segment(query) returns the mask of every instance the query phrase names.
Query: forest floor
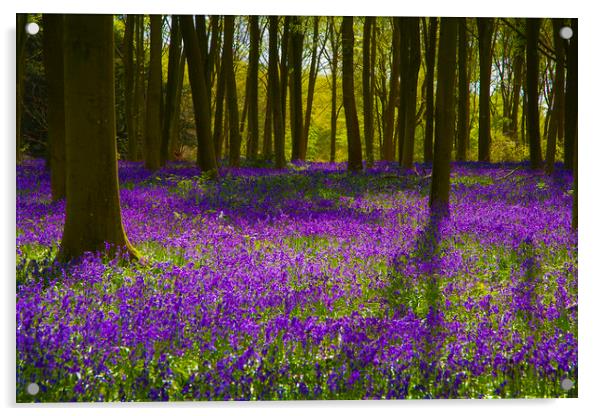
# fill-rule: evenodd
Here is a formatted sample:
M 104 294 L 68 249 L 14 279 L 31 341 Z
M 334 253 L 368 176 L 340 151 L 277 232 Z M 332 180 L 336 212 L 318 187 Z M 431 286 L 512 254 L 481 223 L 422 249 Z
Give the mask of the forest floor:
M 54 263 L 64 222 L 64 201 L 51 202 L 49 178 L 41 161 L 27 161 L 17 169 L 16 261 L 17 401 L 139 401 L 162 400 L 556 397 L 577 396 L 577 234 L 571 230 L 572 176 L 559 169 L 551 178 L 520 164 L 453 164 L 450 219 L 437 224 L 428 221 L 429 170 L 420 166 L 416 172 L 402 172 L 393 164 L 381 163 L 361 174 L 346 173 L 344 164 L 303 164 L 280 171 L 254 167 L 224 168 L 218 181 L 205 180 L 193 165 L 173 164 L 153 174 L 137 163 L 119 162 L 123 223 L 130 240 L 147 261 L 134 263 L 92 253 L 67 266 Z M 27 391 L 32 382 L 41 388 L 35 396 Z M 566 378 L 576 384 L 566 391 Z

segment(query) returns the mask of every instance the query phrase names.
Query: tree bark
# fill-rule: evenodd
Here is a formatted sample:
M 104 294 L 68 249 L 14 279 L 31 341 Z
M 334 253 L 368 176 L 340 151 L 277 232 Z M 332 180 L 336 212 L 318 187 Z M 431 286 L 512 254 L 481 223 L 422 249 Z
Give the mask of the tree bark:
M 125 250 L 131 257 L 138 258 L 138 254 L 130 244 L 124 231 L 121 218 L 116 150 L 116 133 L 115 116 L 113 15 L 82 15 L 66 14 L 64 20 L 64 72 L 66 81 L 64 85 L 66 141 L 66 210 L 64 231 L 58 259 L 65 261 L 78 257 L 85 252 L 104 250 L 107 243 L 111 245 L 112 254 L 118 249 Z
M 574 18 L 571 21 L 571 27 L 573 30 L 573 37 L 568 41 L 569 45 L 567 55 L 567 68 L 566 83 L 565 106 L 565 116 L 564 167 L 573 170 L 574 155 L 575 149 L 577 123 L 578 101 L 578 45 L 578 19 Z
M 198 38 L 195 33 L 192 16 L 179 16 L 182 35 L 188 67 L 189 82 L 191 87 L 197 136 L 197 164 L 203 172 L 207 172 L 212 177 L 217 176 L 218 172 L 218 167 L 215 155 L 215 151 L 211 137 L 209 108 L 210 104 L 209 97 L 209 92 L 206 85 L 206 80 L 204 76 L 204 64 L 198 43 Z
M 144 139 L 145 135 L 145 77 L 144 58 L 145 54 L 144 49 L 144 15 L 135 15 L 135 23 L 136 52 L 135 50 L 136 55 L 134 89 L 134 100 L 133 111 L 134 123 L 136 130 L 133 139 L 128 141 L 128 159 L 134 161 L 140 160 L 140 146 Z
M 494 22 L 492 18 L 477 18 L 477 24 L 479 39 L 479 75 L 480 79 L 479 86 L 479 122 L 478 145 L 478 161 L 490 162 L 490 145 L 491 141 L 490 122 L 490 92 L 491 74 L 492 44 L 493 30 Z
M 282 116 L 281 93 L 280 95 L 281 85 L 279 81 L 278 67 L 279 63 L 278 54 L 278 16 L 269 16 L 269 71 L 270 101 L 272 112 L 273 129 L 274 135 L 275 159 L 275 166 L 278 170 L 284 168 L 286 164 L 285 159 L 283 119 Z
M 303 42 L 304 37 L 302 25 L 300 17 L 292 15 L 291 19 L 290 36 L 289 67 L 291 71 L 290 90 L 290 112 L 292 145 L 291 160 L 300 160 L 303 137 L 303 120 L 302 97 L 302 64 Z
M 434 126 L 434 86 L 435 64 L 437 45 L 437 40 L 438 18 L 432 17 L 429 18 L 428 39 L 426 50 L 426 109 L 425 117 L 426 121 L 425 128 L 424 161 L 428 163 L 433 161 L 433 148 Z
M 48 108 L 47 112 L 48 132 L 48 142 L 50 149 L 50 171 L 52 199 L 54 201 L 64 198 L 66 194 L 65 138 L 64 78 L 63 67 L 63 14 L 42 14 L 44 32 L 43 42 L 44 54 L 44 64 L 48 88 Z
M 407 29 L 406 31 L 409 43 L 408 54 L 408 67 L 406 97 L 406 113 L 405 130 L 403 146 L 403 153 L 401 159 L 401 166 L 407 169 L 412 168 L 413 164 L 416 121 L 416 114 L 418 79 L 421 61 L 420 31 L 419 18 L 415 17 L 411 17 L 406 20 Z
M 383 144 L 383 158 L 387 161 L 393 161 L 395 158 L 395 152 L 393 142 L 393 137 L 395 129 L 395 109 L 398 96 L 399 84 L 400 60 L 400 29 L 397 17 L 393 18 L 394 26 L 392 44 L 392 65 L 390 73 L 389 90 L 389 96 L 385 116 L 385 120 Z
M 429 204 L 432 216 L 439 217 L 449 217 L 450 173 L 452 141 L 454 126 L 454 112 L 455 106 L 454 91 L 456 60 L 457 30 L 457 18 L 441 18 L 440 39 L 438 53 L 437 76 L 436 115 L 434 160 Z
M 470 80 L 467 62 L 467 51 L 468 47 L 467 36 L 467 23 L 466 18 L 459 18 L 458 23 L 459 34 L 458 51 L 458 113 L 457 136 L 458 145 L 456 155 L 456 160 L 461 161 L 467 160 L 467 144 L 470 139 L 469 123 L 470 111 L 470 93 L 469 88 Z
M 171 21 L 171 27 L 168 62 L 168 77 L 166 89 L 165 106 L 161 147 L 161 165 L 164 166 L 169 156 L 169 142 L 173 133 L 173 126 L 178 116 L 176 109 L 178 105 L 178 96 L 177 92 L 180 73 L 180 62 L 182 58 L 182 43 L 181 32 L 179 26 L 179 20 L 172 16 Z
M 337 103 L 337 87 L 339 40 L 335 25 L 334 18 L 330 17 L 331 20 L 330 25 L 330 40 L 332 52 L 331 65 L 331 76 L 332 80 L 331 95 L 331 115 L 330 126 L 331 124 L 330 133 L 330 161 L 331 163 L 335 162 L 336 156 L 336 138 L 338 114 Z
M 150 15 L 150 22 L 151 29 L 150 40 L 150 53 L 149 70 L 147 92 L 146 115 L 145 166 L 147 169 L 156 170 L 160 168 L 161 164 L 160 156 L 161 138 L 161 109 L 162 95 L 161 91 L 162 65 L 161 61 L 162 51 L 162 15 Z
M 289 64 L 288 60 L 289 58 L 290 26 L 291 16 L 285 16 L 284 18 L 283 31 L 281 41 L 280 71 L 280 87 L 281 105 L 282 123 L 283 135 L 286 131 L 286 112 L 287 92 L 287 88 L 289 84 Z
M 363 169 L 362 158 L 362 153 L 359 124 L 358 119 L 355 100 L 354 85 L 354 66 L 353 62 L 354 40 L 353 17 L 343 17 L 341 29 L 342 37 L 342 60 L 343 102 L 345 113 L 347 131 L 348 153 L 348 170 L 353 171 L 360 171 Z
M 564 69 L 565 55 L 564 42 L 559 33 L 564 24 L 563 19 L 556 18 L 552 20 L 553 26 L 553 35 L 556 58 L 556 63 L 552 94 L 553 99 L 552 106 L 552 113 L 548 130 L 545 169 L 548 175 L 553 174 L 556 152 L 556 146 L 557 140 L 563 140 L 564 120 L 564 86 L 565 82 Z
M 372 60 L 372 28 L 375 18 L 366 16 L 364 21 L 363 32 L 362 61 L 363 65 L 362 72 L 363 113 L 364 119 L 364 136 L 367 159 L 367 166 L 372 168 L 374 161 L 374 153 L 373 149 L 374 133 L 374 117 L 373 113 L 374 95 L 374 91 L 372 71 L 374 63 Z
M 520 105 L 521 90 L 523 84 L 524 50 L 524 45 L 522 39 L 520 39 L 520 45 L 513 58 L 513 92 L 511 117 L 509 133 L 518 146 L 519 141 L 518 139 L 519 129 L 518 116 Z
M 260 36 L 259 23 L 258 16 L 249 16 L 250 45 L 248 70 L 246 83 L 248 102 L 248 133 L 247 158 L 252 159 L 257 159 L 259 143 L 259 124 L 258 101 L 258 79 Z
M 306 109 L 305 110 L 305 116 L 303 126 L 303 136 L 302 147 L 300 150 L 300 159 L 305 161 L 307 153 L 307 149 L 309 138 L 309 133 L 315 87 L 317 77 L 318 61 L 320 60 L 322 51 L 318 52 L 319 30 L 319 16 L 313 16 L 313 23 L 312 51 L 309 74 Z
M 25 29 L 27 22 L 27 14 L 18 13 L 16 18 L 17 30 L 17 51 L 16 98 L 16 163 L 19 164 L 22 162 L 21 137 L 21 123 L 23 108 L 23 94 L 25 63 L 25 48 L 27 37 Z
M 529 145 L 530 157 L 530 165 L 532 169 L 539 169 L 542 164 L 540 137 L 539 112 L 539 90 L 538 86 L 539 68 L 539 62 L 537 50 L 537 45 L 541 22 L 540 18 L 527 18 L 526 26 L 527 46 L 527 76 L 526 80 L 527 84 L 527 124 Z
M 224 39 L 222 65 L 225 69 L 226 86 L 229 126 L 229 166 L 239 166 L 240 162 L 240 147 L 241 143 L 239 127 L 239 119 L 238 102 L 236 80 L 234 71 L 233 52 L 234 22 L 235 16 L 224 16 Z
M 126 16 L 124 39 L 123 40 L 123 59 L 125 87 L 124 92 L 125 96 L 124 98 L 125 106 L 126 124 L 128 147 L 127 159 L 133 160 L 130 149 L 135 148 L 135 143 L 137 139 L 136 134 L 136 122 L 134 112 L 135 102 L 135 86 L 134 49 L 134 37 L 135 27 L 137 19 L 135 15 L 130 14 Z

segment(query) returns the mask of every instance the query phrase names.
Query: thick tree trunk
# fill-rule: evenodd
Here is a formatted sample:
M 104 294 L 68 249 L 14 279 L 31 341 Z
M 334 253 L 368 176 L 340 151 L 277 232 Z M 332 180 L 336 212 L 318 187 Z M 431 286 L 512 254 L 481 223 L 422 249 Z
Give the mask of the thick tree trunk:
M 138 254 L 129 243 L 122 224 L 120 206 L 116 146 L 114 71 L 113 53 L 114 49 L 113 15 L 76 15 L 66 14 L 64 20 L 64 72 L 66 81 L 64 87 L 66 139 L 66 211 L 64 231 L 60 249 L 59 258 L 64 261 L 77 257 L 88 251 L 104 250 L 106 243 L 110 244 L 113 253 L 118 248 L 137 258 Z
M 252 159 L 257 159 L 259 143 L 259 123 L 258 100 L 258 78 L 260 37 L 260 33 L 258 16 L 249 16 L 250 45 L 249 60 L 246 85 L 247 91 L 246 93 L 248 101 L 248 123 L 247 158 Z
M 353 171 L 359 171 L 363 170 L 362 157 L 361 138 L 355 100 L 354 85 L 354 66 L 353 62 L 354 44 L 353 17 L 343 17 L 341 29 L 342 37 L 342 60 L 343 102 L 345 113 L 347 131 L 348 153 L 348 170 Z
M 204 62 L 202 61 L 198 38 L 195 34 L 194 26 L 192 16 L 179 16 L 186 57 L 188 64 L 189 83 L 191 87 L 194 109 L 197 138 L 197 164 L 203 172 L 207 172 L 211 176 L 217 176 L 218 172 L 218 167 L 213 144 L 211 137 L 209 108 L 210 104 L 209 97 L 209 93 L 204 75 Z
M 539 18 L 527 18 L 526 26 L 527 48 L 527 80 L 527 122 L 530 158 L 530 165 L 532 169 L 539 169 L 542 164 L 540 136 L 539 111 L 539 90 L 538 86 L 539 68 L 539 62 L 537 50 L 537 45 L 541 21 Z
M 275 156 L 275 168 L 280 169 L 285 168 L 284 129 L 282 114 L 281 95 L 281 85 L 279 81 L 278 68 L 279 63 L 278 54 L 278 16 L 269 16 L 269 71 L 270 101 L 272 112 L 274 138 Z
M 492 18 L 477 18 L 477 24 L 479 39 L 479 76 L 480 80 L 479 85 L 479 122 L 478 145 L 478 161 L 490 162 L 490 145 L 491 141 L 490 124 L 490 90 L 491 74 L 492 44 L 493 30 L 494 22 Z
M 418 79 L 421 61 L 420 30 L 419 18 L 415 17 L 411 17 L 406 19 L 408 41 L 409 43 L 408 54 L 408 66 L 406 96 L 406 113 L 405 130 L 403 146 L 403 153 L 401 159 L 401 166 L 408 169 L 413 167 L 415 134 Z
M 57 200 L 64 198 L 66 194 L 65 139 L 64 77 L 63 68 L 63 14 L 43 14 L 44 36 L 43 40 L 44 54 L 44 63 L 48 89 L 48 108 L 47 112 L 48 132 L 48 142 L 50 149 L 50 168 L 52 199 Z
M 390 74 L 389 89 L 389 96 L 386 111 L 384 116 L 385 120 L 383 144 L 383 158 L 387 161 L 393 161 L 395 158 L 395 151 L 393 141 L 393 136 L 395 132 L 395 112 L 396 102 L 398 98 L 399 86 L 400 58 L 400 28 L 397 18 L 393 18 L 394 22 L 394 26 L 392 44 L 392 65 Z
M 573 36 L 569 41 L 567 56 L 566 95 L 565 93 L 565 117 L 564 166 L 568 169 L 573 169 L 574 153 L 576 138 L 578 103 L 578 53 L 578 19 L 574 18 L 571 21 L 571 27 L 573 30 Z
M 363 32 L 362 63 L 363 63 L 362 74 L 363 111 L 364 121 L 364 136 L 367 159 L 367 166 L 372 168 L 374 160 L 373 142 L 374 140 L 374 119 L 373 110 L 374 98 L 373 71 L 374 61 L 372 61 L 372 28 L 375 18 L 373 17 L 365 17 Z
M 240 162 L 240 149 L 241 143 L 239 127 L 239 119 L 238 102 L 236 80 L 234 71 L 233 52 L 234 22 L 235 16 L 224 16 L 224 39 L 222 65 L 225 69 L 226 86 L 229 126 L 228 136 L 229 138 L 229 166 L 239 166 Z
M 164 166 L 169 156 L 169 142 L 173 133 L 173 126 L 178 116 L 176 109 L 179 105 L 177 92 L 180 73 L 180 64 L 182 57 L 182 43 L 181 32 L 179 26 L 179 19 L 172 17 L 168 63 L 168 77 L 166 89 L 165 106 L 163 125 L 161 148 L 161 165 Z
M 297 16 L 293 16 L 291 19 L 290 38 L 289 67 L 291 71 L 290 90 L 290 107 L 291 133 L 292 145 L 291 160 L 300 160 L 301 152 L 303 137 L 303 120 L 302 97 L 302 64 L 303 42 L 304 37 L 301 19 Z
M 305 161 L 307 153 L 307 148 L 309 137 L 309 133 L 313 103 L 314 93 L 318 69 L 318 62 L 321 57 L 321 50 L 318 54 L 319 30 L 319 16 L 313 16 L 313 23 L 312 51 L 309 74 L 306 109 L 305 110 L 305 116 L 303 126 L 303 137 L 302 146 L 300 150 L 300 159 Z
M 456 60 L 457 30 L 457 18 L 441 18 L 440 39 L 438 53 L 437 76 L 436 115 L 434 158 L 431 189 L 429 203 L 431 215 L 445 217 L 449 215 L 450 173 L 452 141 L 454 126 L 454 114 L 455 104 L 454 91 Z
M 433 148 L 434 126 L 434 86 L 435 64 L 437 45 L 437 39 L 438 17 L 429 17 L 428 42 L 426 49 L 426 111 L 425 116 L 426 122 L 425 126 L 424 161 L 428 163 L 433 161 Z
M 147 88 L 145 150 L 145 168 L 152 170 L 156 170 L 160 168 L 161 164 L 160 156 L 161 138 L 161 105 L 162 99 L 161 86 L 162 82 L 161 78 L 162 70 L 161 58 L 162 54 L 162 15 L 150 15 L 151 30 L 150 39 L 150 54 L 148 84 Z
M 16 93 L 16 163 L 20 164 L 22 160 L 21 141 L 21 123 L 23 108 L 23 89 L 25 65 L 25 47 L 27 36 L 25 29 L 27 22 L 27 14 L 19 13 L 16 15 L 17 23 L 17 42 L 16 49 L 17 47 Z
M 469 125 L 470 103 L 470 94 L 469 87 L 470 81 L 467 62 L 467 51 L 468 47 L 467 36 L 467 23 L 466 18 L 459 18 L 459 22 L 458 62 L 458 110 L 457 139 L 458 145 L 456 155 L 456 160 L 461 161 L 467 160 L 467 144 L 470 139 Z

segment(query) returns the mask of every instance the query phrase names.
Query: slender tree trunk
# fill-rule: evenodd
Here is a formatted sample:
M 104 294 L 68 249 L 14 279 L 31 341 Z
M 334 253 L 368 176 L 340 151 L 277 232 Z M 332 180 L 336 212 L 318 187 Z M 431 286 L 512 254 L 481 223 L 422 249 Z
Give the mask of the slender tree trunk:
M 399 17 L 395 19 L 399 22 L 400 49 L 399 64 L 400 77 L 397 103 L 398 111 L 397 124 L 394 136 L 394 141 L 393 150 L 397 148 L 398 160 L 400 167 L 402 164 L 406 130 L 406 120 L 408 100 L 408 94 L 410 73 L 409 66 L 409 22 L 411 18 L 407 17 Z
M 406 117 L 403 150 L 401 161 L 402 167 L 408 169 L 413 167 L 414 147 L 415 138 L 416 118 L 417 92 L 418 77 L 421 63 L 420 29 L 419 18 L 415 17 L 407 18 L 407 31 L 409 46 L 408 50 L 409 56 L 408 62 L 407 87 L 406 92 L 407 96 L 406 101 Z
M 179 16 L 182 35 L 188 67 L 189 82 L 191 87 L 195 119 L 197 138 L 197 164 L 203 172 L 208 172 L 210 176 L 217 176 L 218 172 L 218 167 L 213 144 L 211 137 L 209 107 L 210 106 L 209 95 L 204 74 L 204 64 L 194 27 L 192 16 Z
M 289 67 L 291 69 L 290 92 L 290 109 L 292 148 L 291 160 L 300 160 L 301 152 L 303 137 L 303 120 L 302 97 L 302 64 L 303 42 L 304 37 L 301 19 L 297 16 L 291 18 L 290 38 Z
M 480 78 L 479 87 L 479 129 L 478 152 L 478 161 L 490 162 L 490 145 L 491 141 L 490 124 L 490 90 L 491 74 L 492 44 L 493 30 L 494 22 L 492 18 L 477 18 L 477 24 L 479 39 L 479 74 Z
M 281 41 L 280 71 L 280 89 L 281 103 L 282 125 L 283 133 L 285 136 L 286 128 L 286 112 L 287 92 L 287 88 L 289 84 L 289 61 L 288 63 L 289 56 L 289 52 L 288 52 L 290 40 L 290 26 L 291 16 L 285 16 L 284 18 L 283 31 Z
M 573 195 L 572 218 L 572 229 L 577 231 L 578 225 L 578 124 L 576 115 L 571 121 L 574 125 L 573 150 Z
M 530 156 L 530 164 L 532 169 L 539 169 L 542 164 L 540 136 L 539 111 L 539 91 L 538 87 L 539 67 L 539 62 L 537 50 L 537 45 L 541 21 L 539 18 L 527 18 L 526 32 L 527 42 L 527 106 L 527 122 Z
M 519 131 L 518 114 L 519 114 L 521 91 L 523 83 L 524 50 L 524 46 L 521 38 L 521 44 L 515 54 L 513 60 L 514 65 L 513 72 L 513 87 L 512 96 L 513 94 L 512 103 L 513 101 L 511 114 L 510 129 L 509 133 L 517 145 L 519 142 L 518 137 Z
M 394 22 L 394 26 L 392 44 L 392 65 L 390 75 L 389 97 L 385 114 L 385 120 L 383 144 L 383 158 L 387 161 L 393 161 L 395 158 L 395 153 L 393 141 L 393 136 L 395 132 L 395 110 L 399 86 L 400 58 L 400 28 L 397 18 L 393 18 Z
M 564 163 L 565 168 L 573 170 L 575 142 L 576 142 L 577 117 L 578 107 L 578 53 L 578 19 L 574 18 L 571 21 L 571 27 L 573 30 L 573 37 L 568 41 L 569 45 L 567 55 L 567 66 L 566 85 L 565 104 Z
M 116 131 L 115 116 L 113 15 L 81 15 L 67 14 L 64 18 L 64 72 L 66 81 L 64 85 L 66 141 L 66 209 L 65 222 L 59 257 L 63 262 L 78 257 L 85 252 L 105 250 L 105 243 L 110 244 L 113 252 L 118 248 L 137 258 L 138 254 L 129 243 L 123 228 L 121 217 L 116 149 Z
M 337 103 L 337 85 L 339 44 L 337 32 L 335 26 L 334 18 L 331 17 L 331 25 L 330 40 L 332 52 L 331 69 L 332 86 L 331 91 L 331 114 L 330 145 L 330 161 L 331 163 L 335 162 L 336 156 L 336 138 L 338 114 Z
M 134 147 L 137 139 L 136 134 L 136 122 L 134 110 L 136 100 L 135 93 L 134 42 L 134 36 L 136 21 L 137 19 L 135 15 L 130 14 L 126 16 L 125 29 L 123 44 L 123 58 L 125 85 L 124 95 L 127 137 L 128 141 L 128 150 L 127 159 L 134 160 L 130 150 Z
M 372 28 L 375 18 L 366 16 L 364 21 L 363 32 L 362 62 L 363 66 L 362 71 L 363 112 L 364 120 L 364 137 L 367 156 L 367 166 L 372 168 L 374 160 L 373 144 L 374 138 L 374 118 L 373 113 L 374 95 L 372 71 L 374 63 L 371 59 L 372 57 L 371 49 L 372 41 Z
M 180 60 L 178 64 L 178 71 L 175 102 L 174 112 L 172 116 L 172 121 L 170 122 L 169 141 L 169 151 L 168 156 L 169 160 L 176 160 L 176 153 L 179 153 L 180 143 L 180 125 L 181 101 L 184 75 L 186 64 L 186 57 L 183 49 L 180 55 Z
M 252 159 L 257 159 L 259 140 L 259 123 L 258 100 L 258 78 L 260 37 L 260 33 L 258 16 L 249 16 L 250 44 L 249 61 L 247 77 L 247 81 L 248 113 L 248 135 L 247 158 Z
M 27 14 L 18 13 L 16 18 L 17 20 L 17 51 L 16 98 L 16 163 L 19 164 L 22 162 L 21 137 L 21 123 L 23 108 L 23 94 L 25 63 L 25 48 L 27 37 L 25 30 L 27 22 Z
M 64 77 L 63 70 L 63 14 L 43 14 L 44 36 L 43 40 L 44 54 L 44 63 L 48 89 L 48 108 L 47 112 L 48 130 L 48 141 L 50 149 L 50 168 L 52 199 L 55 201 L 64 198 L 66 194 L 65 139 Z
M 272 112 L 274 138 L 275 156 L 275 165 L 277 169 L 285 168 L 284 130 L 282 114 L 281 95 L 280 96 L 281 84 L 279 83 L 278 68 L 279 63 L 278 56 L 278 44 L 277 40 L 278 34 L 278 16 L 269 16 L 269 71 L 270 101 Z
M 182 57 L 182 43 L 181 32 L 179 26 L 179 19 L 172 17 L 171 32 L 170 37 L 168 67 L 168 77 L 166 89 L 165 107 L 163 125 L 161 148 L 161 164 L 163 167 L 168 159 L 169 143 L 173 130 L 173 125 L 177 116 L 176 108 L 178 104 L 176 100 L 178 99 L 177 92 L 178 84 L 180 73 L 180 61 Z
M 265 109 L 264 130 L 263 148 L 262 155 L 264 160 L 273 160 L 272 127 L 273 122 L 272 113 L 273 113 L 271 101 L 271 93 L 272 87 L 271 83 L 272 81 L 268 75 L 267 88 L 266 105 Z
M 354 42 L 353 17 L 343 17 L 341 29 L 342 37 L 342 56 L 343 64 L 342 68 L 343 94 L 343 100 L 347 131 L 348 153 L 348 170 L 353 171 L 360 171 L 363 169 L 362 158 L 362 152 L 359 125 L 355 101 L 354 84 L 354 66 L 353 62 Z
M 434 113 L 434 86 L 435 64 L 437 45 L 437 39 L 438 17 L 429 17 L 428 40 L 428 44 L 426 48 L 426 96 L 426 111 L 425 115 L 426 121 L 425 129 L 424 162 L 433 162 Z
M 454 91 L 456 60 L 457 30 L 457 18 L 441 18 L 440 39 L 438 52 L 436 110 L 435 143 L 432 180 L 429 203 L 431 215 L 447 217 L 449 213 L 449 200 L 452 140 L 454 127 L 454 112 L 455 106 Z
M 162 82 L 161 80 L 162 66 L 161 62 L 162 50 L 162 15 L 150 15 L 151 28 L 149 72 L 146 113 L 145 168 L 152 170 L 156 170 L 160 168 L 161 164 L 160 158 L 161 136 L 161 103 L 162 99 L 161 86 Z
M 220 21 L 219 16 L 210 16 L 211 38 L 207 59 L 206 66 L 206 71 L 208 83 L 207 84 L 208 91 L 212 91 L 214 83 L 216 65 L 218 58 L 220 43 L 220 34 L 219 23 Z
M 224 16 L 224 39 L 222 65 L 225 69 L 227 99 L 229 126 L 229 162 L 230 166 L 239 166 L 240 162 L 240 148 L 241 142 L 239 128 L 239 119 L 238 104 L 236 80 L 234 71 L 233 52 L 234 22 L 235 16 Z
M 469 87 L 470 81 L 467 63 L 467 51 L 468 47 L 467 36 L 467 23 L 466 18 L 458 18 L 458 24 L 459 33 L 458 52 L 458 113 L 457 136 L 458 146 L 456 154 L 456 160 L 461 161 L 467 160 L 467 144 L 470 139 L 469 128 L 470 100 L 470 92 Z
M 215 103 L 215 110 L 213 132 L 213 136 L 216 158 L 219 162 L 222 158 L 222 146 L 224 139 L 224 101 L 226 89 L 226 77 L 225 73 L 226 69 L 222 61 L 219 64 L 219 70 L 216 83 L 217 83 Z M 223 58 L 223 52 L 222 54 L 222 60 Z
M 135 15 L 135 23 L 136 52 L 135 75 L 133 117 L 134 115 L 134 124 L 136 128 L 133 139 L 128 141 L 128 148 L 129 160 L 137 161 L 140 160 L 140 146 L 145 136 L 145 87 L 144 48 L 144 15 Z
M 319 28 L 319 16 L 313 16 L 313 23 L 312 51 L 309 74 L 307 97 L 307 102 L 305 112 L 305 117 L 303 125 L 303 137 L 302 146 L 300 150 L 300 159 L 305 161 L 307 153 L 307 148 L 309 137 L 309 133 L 313 103 L 314 93 L 317 76 L 318 62 L 321 57 L 321 50 L 318 54 Z
M 554 45 L 556 57 L 556 64 L 553 87 L 553 104 L 551 122 L 550 128 L 548 129 L 546 157 L 546 174 L 553 174 L 556 152 L 556 146 L 557 140 L 561 140 L 565 137 L 563 136 L 564 124 L 564 102 L 565 74 L 564 76 L 565 49 L 564 42 L 559 33 L 564 24 L 563 19 L 553 19 Z

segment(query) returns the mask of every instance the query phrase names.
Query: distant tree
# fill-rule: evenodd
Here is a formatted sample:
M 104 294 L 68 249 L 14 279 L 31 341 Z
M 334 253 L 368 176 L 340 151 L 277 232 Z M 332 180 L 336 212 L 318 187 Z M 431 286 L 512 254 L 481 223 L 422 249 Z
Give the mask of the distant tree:
M 468 66 L 468 52 L 467 29 L 467 22 L 466 18 L 458 18 L 458 29 L 459 33 L 458 40 L 458 108 L 457 131 L 457 143 L 456 160 L 461 161 L 467 160 L 467 145 L 470 139 L 469 128 L 470 124 L 470 92 L 469 88 L 470 80 Z
M 568 41 L 566 87 L 565 102 L 565 125 L 564 160 L 564 166 L 568 169 L 574 169 L 573 163 L 575 158 L 573 157 L 576 147 L 576 137 L 578 104 L 578 34 L 578 18 L 572 18 L 570 26 L 573 31 L 573 37 Z
M 162 50 L 162 15 L 150 15 L 150 22 L 151 29 L 150 38 L 150 54 L 148 82 L 147 88 L 145 146 L 144 154 L 145 158 L 145 168 L 152 170 L 160 169 L 161 164 L 160 156 L 161 138 L 161 110 L 162 94 L 161 90 L 162 84 L 162 66 L 161 62 Z
M 479 53 L 479 122 L 478 145 L 478 160 L 490 162 L 490 146 L 491 142 L 490 121 L 490 94 L 491 74 L 492 52 L 492 43 L 494 24 L 494 18 L 477 18 Z
M 414 158 L 414 149 L 416 121 L 417 91 L 418 78 L 421 62 L 420 29 L 419 17 L 410 17 L 406 19 L 406 28 L 405 32 L 408 40 L 407 80 L 405 95 L 406 99 L 405 114 L 405 128 L 403 144 L 403 152 L 400 153 L 401 166 L 408 169 L 413 167 Z
M 540 18 L 527 18 L 526 27 L 527 48 L 526 52 L 527 60 L 527 76 L 526 80 L 527 84 L 527 125 L 529 142 L 530 158 L 530 164 L 532 169 L 537 169 L 541 167 L 542 163 L 540 137 L 539 110 L 539 89 L 538 85 L 539 71 L 539 63 L 537 47 L 541 22 Z
M 239 125 L 238 99 L 236 81 L 234 70 L 233 53 L 234 23 L 235 16 L 224 16 L 224 36 L 222 65 L 225 70 L 225 76 L 229 124 L 229 136 L 230 140 L 229 159 L 230 166 L 238 166 L 240 163 L 240 147 L 241 143 Z
M 63 57 L 63 14 L 42 14 L 44 33 L 43 42 L 44 64 L 48 89 L 48 108 L 47 113 L 49 153 L 52 200 L 58 200 L 64 198 L 66 194 L 66 182 L 65 177 L 66 173 L 65 160 L 65 125 Z
M 449 203 L 452 138 L 454 129 L 454 119 L 455 101 L 454 97 L 456 58 L 457 32 L 457 18 L 441 18 L 438 54 L 437 75 L 435 142 L 432 179 L 429 204 L 432 215 L 445 217 L 449 215 Z
M 285 167 L 284 130 L 282 113 L 281 98 L 281 91 L 278 70 L 279 61 L 278 56 L 278 16 L 269 16 L 269 74 L 270 100 L 271 106 L 274 138 L 275 158 L 275 164 L 276 168 L 280 169 Z
M 362 152 L 359 125 L 356 107 L 354 89 L 354 66 L 353 62 L 354 46 L 353 17 L 345 16 L 342 20 L 341 32 L 342 34 L 342 60 L 343 102 L 345 113 L 347 131 L 348 151 L 348 170 L 353 171 L 359 171 L 363 169 L 362 158 Z
M 302 96 L 302 66 L 303 46 L 304 36 L 302 23 L 300 16 L 292 16 L 290 26 L 289 64 L 288 67 L 291 72 L 290 87 L 290 97 L 289 101 L 290 105 L 291 134 L 292 146 L 291 160 L 297 160 L 301 159 L 301 149 L 303 146 L 303 119 Z
M 173 136 L 173 131 L 179 115 L 177 108 L 179 106 L 178 87 L 180 76 L 181 60 L 183 59 L 182 52 L 182 37 L 178 19 L 172 16 L 171 23 L 169 51 L 168 64 L 168 76 L 165 95 L 165 101 L 161 147 L 161 165 L 164 166 L 169 157 L 169 143 Z
M 428 36 L 428 42 L 425 46 L 426 54 L 425 58 L 426 62 L 426 100 L 425 125 L 424 162 L 433 162 L 433 146 L 434 124 L 434 87 L 435 65 L 437 42 L 438 17 L 429 17 Z
M 372 167 L 374 160 L 374 152 L 373 148 L 374 134 L 374 117 L 373 113 L 374 93 L 373 66 L 375 64 L 372 60 L 372 51 L 374 47 L 372 27 L 376 18 L 367 16 L 364 21 L 363 32 L 362 61 L 363 66 L 362 71 L 363 114 L 364 118 L 364 138 L 367 157 L 367 166 Z
M 66 81 L 64 85 L 66 146 L 66 209 L 65 222 L 59 257 L 63 261 L 78 257 L 85 252 L 105 250 L 105 243 L 111 244 L 114 251 L 118 248 L 126 251 L 136 259 L 139 255 L 130 244 L 124 231 L 121 218 L 117 169 L 116 146 L 114 56 L 113 15 L 86 15 L 66 14 L 64 20 L 64 72 Z
M 204 62 L 202 61 L 198 38 L 195 33 L 194 24 L 191 16 L 179 16 L 182 35 L 188 67 L 189 81 L 192 93 L 197 139 L 197 165 L 211 176 L 216 176 L 218 172 L 218 167 L 215 155 L 215 149 L 211 138 L 209 104 L 209 93 L 204 75 Z

